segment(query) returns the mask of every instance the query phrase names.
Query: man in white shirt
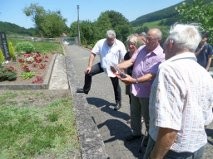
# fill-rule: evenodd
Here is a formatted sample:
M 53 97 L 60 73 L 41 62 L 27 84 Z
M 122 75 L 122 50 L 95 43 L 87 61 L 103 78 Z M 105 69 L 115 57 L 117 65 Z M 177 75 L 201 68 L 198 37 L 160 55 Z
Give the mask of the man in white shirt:
M 154 82 L 153 83 L 150 98 L 149 110 L 150 114 L 150 127 L 149 132 L 150 136 L 145 154 L 143 159 L 169 159 L 173 158 L 190 159 L 198 159 L 202 158 L 204 147 L 207 142 L 207 136 L 205 130 L 205 125 L 208 125 L 212 120 L 213 116 L 212 112 L 213 102 L 213 79 L 205 69 L 197 63 L 195 54 L 194 53 L 201 39 L 200 34 L 196 26 L 192 25 L 176 24 L 170 29 L 170 33 L 164 45 L 166 61 L 159 66 L 159 71 Z
M 108 77 L 110 77 L 113 86 L 115 98 L 116 106 L 115 104 L 114 110 L 119 110 L 121 106 L 121 90 L 118 79 L 112 71 L 111 72 L 110 66 L 113 64 L 117 64 L 124 60 L 124 56 L 127 52 L 124 44 L 120 40 L 116 39 L 116 34 L 114 30 L 108 30 L 106 33 L 106 38 L 100 40 L 96 43 L 91 52 L 89 59 L 88 67 L 86 68 L 85 75 L 85 79 L 83 88 L 79 88 L 77 89 L 77 93 L 83 93 L 87 94 L 90 90 L 92 82 L 92 76 L 103 72 L 107 73 Z M 100 62 L 94 65 L 93 64 L 96 55 L 100 55 Z

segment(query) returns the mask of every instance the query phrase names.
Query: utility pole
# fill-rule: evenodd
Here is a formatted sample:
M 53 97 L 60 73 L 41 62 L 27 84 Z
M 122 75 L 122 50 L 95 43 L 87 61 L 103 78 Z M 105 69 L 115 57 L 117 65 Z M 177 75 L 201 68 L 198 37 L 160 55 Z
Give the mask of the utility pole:
M 80 35 L 80 31 L 79 20 L 79 5 L 77 5 L 77 16 L 78 14 L 77 18 L 77 22 L 78 32 L 78 45 L 81 45 Z

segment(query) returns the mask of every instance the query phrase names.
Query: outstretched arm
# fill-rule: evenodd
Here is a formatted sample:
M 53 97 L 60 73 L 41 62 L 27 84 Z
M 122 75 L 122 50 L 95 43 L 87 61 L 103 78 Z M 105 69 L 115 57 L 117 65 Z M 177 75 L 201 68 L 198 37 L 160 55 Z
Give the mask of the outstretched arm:
M 127 68 L 133 65 L 134 61 L 133 63 L 132 59 L 131 59 L 124 61 L 120 63 L 117 65 L 119 69 L 123 69 L 122 70 Z
M 91 52 L 89 59 L 87 69 L 86 67 L 85 73 L 90 73 L 91 69 L 92 66 L 95 58 L 96 54 L 95 54 Z

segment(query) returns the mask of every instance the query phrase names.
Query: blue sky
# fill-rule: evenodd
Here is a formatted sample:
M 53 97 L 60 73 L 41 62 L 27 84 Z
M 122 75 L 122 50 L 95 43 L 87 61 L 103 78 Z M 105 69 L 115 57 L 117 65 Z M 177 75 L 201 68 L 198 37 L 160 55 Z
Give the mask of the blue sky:
M 56 11 L 60 10 L 63 17 L 67 19 L 67 24 L 69 27 L 71 23 L 77 20 L 77 5 L 81 6 L 80 7 L 79 12 L 79 16 L 80 20 L 89 20 L 93 22 L 99 17 L 102 12 L 109 10 L 113 10 L 119 12 L 130 21 L 134 20 L 140 16 L 165 8 L 183 1 L 181 0 L 143 0 L 145 1 L 139 0 L 0 0 L 0 21 L 14 23 L 20 26 L 27 28 L 33 27 L 35 25 L 32 21 L 31 17 L 27 17 L 23 12 L 23 8 L 30 6 L 31 3 L 36 3 L 41 6 L 46 10 Z

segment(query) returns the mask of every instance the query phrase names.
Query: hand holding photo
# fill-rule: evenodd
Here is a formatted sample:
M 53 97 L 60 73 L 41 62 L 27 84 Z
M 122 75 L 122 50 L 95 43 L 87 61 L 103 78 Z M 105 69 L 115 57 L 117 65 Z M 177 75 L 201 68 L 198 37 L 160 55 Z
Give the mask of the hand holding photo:
M 125 73 L 120 70 L 116 65 L 112 65 L 114 66 L 110 66 L 111 71 L 115 74 L 119 74 L 121 78 L 126 78 L 127 77 Z

